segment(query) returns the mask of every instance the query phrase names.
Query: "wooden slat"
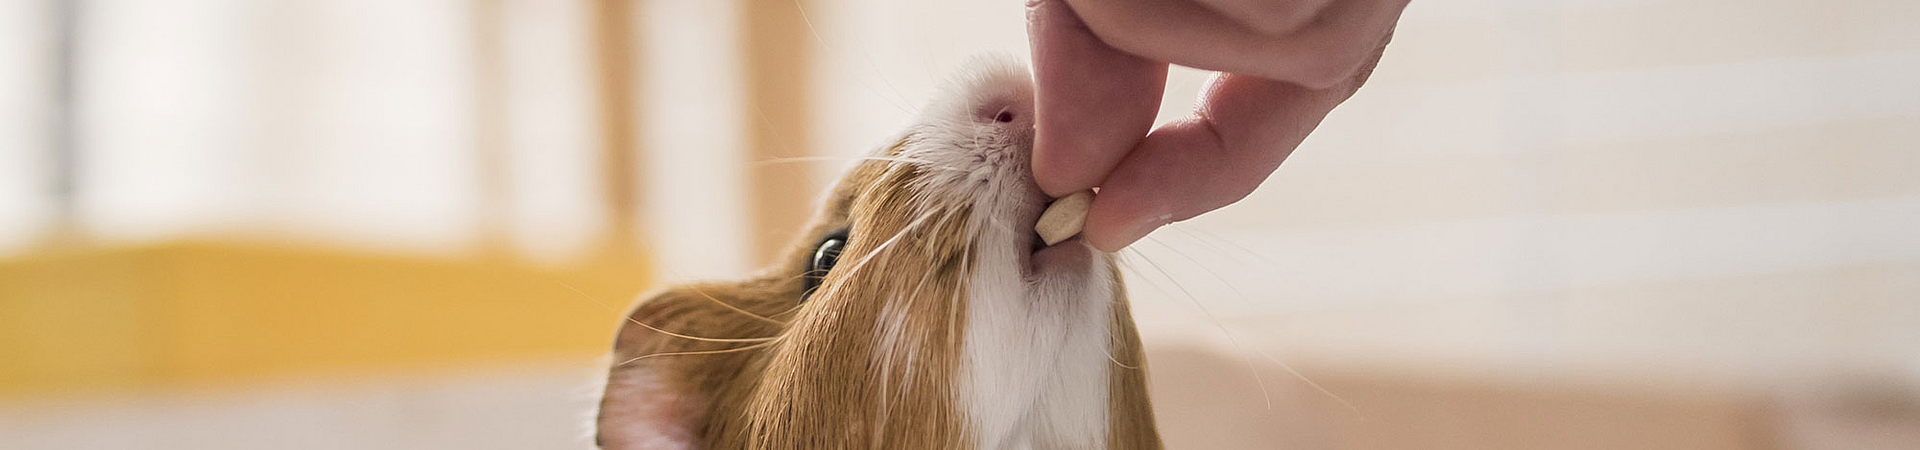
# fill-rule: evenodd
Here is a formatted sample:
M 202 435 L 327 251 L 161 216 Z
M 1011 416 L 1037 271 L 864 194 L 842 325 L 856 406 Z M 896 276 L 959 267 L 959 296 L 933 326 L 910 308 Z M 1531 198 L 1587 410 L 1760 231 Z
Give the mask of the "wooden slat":
M 53 35 L 52 83 L 53 87 L 49 104 L 47 130 L 49 142 L 47 149 L 47 170 L 51 173 L 50 182 L 46 187 L 54 200 L 55 216 L 48 234 L 40 239 L 42 246 L 57 247 L 83 241 L 83 230 L 78 220 L 80 131 L 75 110 L 80 70 L 76 59 L 80 53 L 81 5 L 77 2 L 55 0 L 47 3 L 48 19 Z
M 512 211 L 510 177 L 508 171 L 508 129 L 511 125 L 508 114 L 506 75 L 508 69 L 504 45 L 505 34 L 504 0 L 477 0 L 472 3 L 473 99 L 472 116 L 480 208 L 481 250 L 494 254 L 505 252 L 510 242 L 510 222 Z
M 601 248 L 609 256 L 626 257 L 638 247 L 637 224 L 642 188 L 637 178 L 640 136 L 637 127 L 636 91 L 641 75 L 639 45 L 634 23 L 634 2 L 630 0 L 593 0 L 591 8 L 593 25 L 592 38 L 597 66 L 596 77 L 599 88 L 597 110 L 600 121 L 602 156 L 600 161 L 608 221 L 605 242 Z
M 784 164 L 759 164 L 755 162 L 814 154 L 810 139 L 810 78 L 814 42 L 804 13 L 811 1 L 796 0 L 788 2 L 742 2 L 740 23 L 744 58 L 746 102 L 744 124 L 747 131 L 748 173 L 750 261 L 757 265 L 769 263 L 791 239 L 813 209 L 814 192 L 818 190 L 804 165 Z
M 603 353 L 624 303 L 650 283 L 651 268 L 635 260 L 624 264 L 601 263 L 563 268 L 498 259 L 416 257 L 279 244 L 189 241 L 40 253 L 0 261 L 0 339 L 0 404 L 19 398 L 70 393 L 155 390 L 324 377 L 395 374 L 434 368 L 564 358 L 583 362 Z

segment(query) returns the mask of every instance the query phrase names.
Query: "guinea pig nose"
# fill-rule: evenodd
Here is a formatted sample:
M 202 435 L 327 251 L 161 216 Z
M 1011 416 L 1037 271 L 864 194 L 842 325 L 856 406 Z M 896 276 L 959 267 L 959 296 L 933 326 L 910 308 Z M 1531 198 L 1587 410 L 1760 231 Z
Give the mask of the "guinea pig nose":
M 1002 101 L 991 101 L 973 106 L 971 119 L 977 123 L 1011 124 L 1026 118 L 1025 116 L 1031 112 L 1031 107 L 1017 101 L 1006 100 Z

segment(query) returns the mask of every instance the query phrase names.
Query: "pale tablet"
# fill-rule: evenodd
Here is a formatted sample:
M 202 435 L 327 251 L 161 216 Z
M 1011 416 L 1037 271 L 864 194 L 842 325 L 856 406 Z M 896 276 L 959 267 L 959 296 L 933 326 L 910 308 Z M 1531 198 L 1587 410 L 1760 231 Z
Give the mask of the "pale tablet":
M 1094 194 L 1090 191 L 1082 191 L 1055 200 L 1038 219 L 1035 229 L 1045 244 L 1051 246 L 1072 237 L 1081 231 Z

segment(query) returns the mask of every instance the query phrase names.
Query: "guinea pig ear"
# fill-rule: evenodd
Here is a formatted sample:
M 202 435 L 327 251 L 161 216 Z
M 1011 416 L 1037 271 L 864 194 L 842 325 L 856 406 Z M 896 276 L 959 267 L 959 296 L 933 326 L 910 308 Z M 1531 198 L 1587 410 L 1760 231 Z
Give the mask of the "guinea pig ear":
M 698 429 L 707 412 L 706 401 L 703 395 L 672 383 L 649 368 L 617 369 L 613 370 L 605 390 L 597 420 L 595 441 L 598 447 L 608 450 L 656 449 L 677 450 L 692 450 L 698 448 Z
M 699 432 L 706 418 L 710 396 L 685 376 L 685 361 L 668 358 L 637 359 L 644 355 L 676 351 L 677 344 L 659 332 L 637 324 L 644 323 L 658 328 L 675 326 L 675 317 L 685 315 L 685 292 L 669 291 L 641 303 L 631 313 L 616 335 L 612 361 L 596 420 L 595 442 L 600 448 L 610 450 L 651 449 L 687 450 L 698 448 Z
M 716 391 L 743 381 L 744 367 L 758 353 L 749 351 L 780 331 L 780 323 L 766 317 L 790 309 L 799 288 L 790 275 L 736 284 L 710 284 L 683 286 L 657 295 L 636 306 L 616 334 L 609 372 L 596 421 L 596 443 L 607 450 L 654 449 L 680 450 L 700 448 L 710 415 L 716 408 Z

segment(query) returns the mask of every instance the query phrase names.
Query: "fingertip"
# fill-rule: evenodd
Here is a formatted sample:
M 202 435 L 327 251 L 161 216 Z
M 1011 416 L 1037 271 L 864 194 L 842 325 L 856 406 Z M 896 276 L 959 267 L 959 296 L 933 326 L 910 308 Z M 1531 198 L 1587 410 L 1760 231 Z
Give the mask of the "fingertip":
M 1132 184 L 1121 184 L 1110 188 L 1103 188 L 1095 198 L 1084 224 L 1083 232 L 1089 244 L 1102 251 L 1115 252 L 1139 240 L 1156 229 L 1173 221 L 1174 215 L 1166 210 L 1156 193 Z
M 1032 161 L 1032 169 L 1035 181 L 1043 192 L 1050 197 L 1057 198 L 1088 189 L 1098 183 L 1100 174 L 1092 172 L 1082 164 L 1075 164 L 1077 152 L 1063 148 L 1058 144 L 1043 144 L 1044 140 L 1036 139 Z
M 1089 244 L 1103 251 L 1118 251 L 1171 222 L 1188 219 L 1239 201 L 1257 189 L 1342 97 L 1339 93 L 1309 90 L 1295 85 L 1251 77 L 1230 75 L 1218 78 L 1209 86 L 1201 112 L 1189 118 L 1164 125 L 1129 149 L 1098 183 L 1101 187 L 1083 228 Z
M 1234 172 L 1247 169 L 1222 158 L 1221 151 L 1211 133 L 1198 129 L 1189 122 L 1177 122 L 1161 128 L 1141 142 L 1104 180 L 1083 228 L 1090 245 L 1104 251 L 1117 251 L 1143 238 L 1158 228 L 1217 208 L 1231 202 L 1222 192 L 1222 187 L 1233 185 Z
M 1039 19 L 1039 15 L 1050 13 L 1053 8 L 1059 8 L 1064 7 L 1064 0 L 1027 0 L 1024 2 L 1027 10 L 1027 18 L 1030 24 Z
M 1101 231 L 1095 231 L 1091 229 L 1084 231 L 1088 243 L 1096 249 L 1108 253 L 1117 252 L 1145 237 L 1153 231 L 1165 225 L 1165 222 L 1157 222 L 1149 221 L 1130 225 L 1124 225 L 1119 228 L 1113 228 Z
M 1029 1 L 1028 22 L 1034 69 L 1036 119 L 1031 166 L 1036 183 L 1050 196 L 1061 196 L 1096 186 L 1151 128 L 1164 87 L 1167 66 L 1110 48 L 1090 31 L 1067 2 L 1057 0 Z

